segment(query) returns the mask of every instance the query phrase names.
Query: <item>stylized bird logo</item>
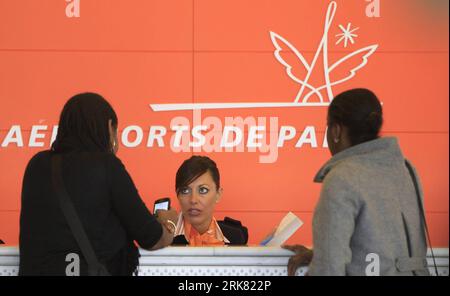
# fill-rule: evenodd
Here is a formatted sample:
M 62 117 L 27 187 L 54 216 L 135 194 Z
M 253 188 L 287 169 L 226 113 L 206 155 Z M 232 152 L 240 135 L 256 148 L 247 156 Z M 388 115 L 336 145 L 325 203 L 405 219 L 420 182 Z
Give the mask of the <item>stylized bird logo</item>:
M 329 67 L 328 48 L 328 34 L 334 18 L 337 8 L 337 4 L 334 0 L 329 4 L 326 16 L 323 36 L 312 61 L 310 65 L 300 52 L 288 41 L 276 33 L 271 31 L 270 34 L 271 39 L 276 49 L 274 53 L 277 60 L 284 66 L 289 77 L 297 83 L 301 85 L 300 89 L 297 94 L 295 101 L 297 104 L 301 99 L 302 105 L 307 104 L 309 99 L 312 95 L 317 95 L 322 103 L 325 101 L 320 91 L 326 89 L 328 97 L 328 101 L 331 102 L 333 98 L 333 86 L 340 84 L 349 80 L 355 76 L 357 71 L 364 67 L 368 61 L 368 57 L 372 55 L 378 47 L 378 45 L 373 45 L 362 48 L 351 53 L 340 59 Z M 321 53 L 323 57 L 323 63 L 325 84 L 315 87 L 309 82 L 319 57 Z M 285 54 L 293 52 L 306 70 L 305 78 L 293 73 L 302 71 L 304 69 L 296 69 L 288 63 Z M 353 37 L 358 36 L 353 33 L 357 28 L 350 31 L 350 23 L 346 30 L 343 30 L 343 33 L 336 36 L 342 36 L 338 43 L 344 38 L 346 47 L 349 39 L 352 44 L 354 43 Z M 348 71 L 344 71 L 346 75 L 332 81 L 329 76 L 335 73 L 337 68 L 343 69 L 345 65 L 350 66 Z M 310 90 L 304 96 L 305 89 Z M 353 64 L 357 62 L 356 66 Z
M 328 55 L 328 35 L 336 12 L 337 6 L 336 2 L 332 1 L 328 6 L 325 22 L 325 26 L 323 36 L 312 61 L 311 65 L 300 52 L 290 43 L 285 39 L 276 33 L 271 31 L 270 37 L 275 47 L 274 54 L 276 58 L 285 68 L 286 72 L 290 78 L 301 85 L 294 102 L 248 102 L 192 103 L 158 104 L 150 104 L 151 110 L 158 111 L 195 110 L 218 109 L 259 108 L 283 108 L 313 106 L 326 106 L 333 100 L 333 86 L 340 84 L 349 80 L 355 76 L 357 71 L 364 67 L 368 61 L 368 57 L 372 55 L 378 47 L 378 45 L 372 45 L 355 51 L 338 60 L 330 66 Z M 319 87 L 315 87 L 310 83 L 310 79 L 320 56 L 321 53 L 323 57 L 324 78 L 325 83 Z M 335 36 L 340 38 L 337 43 L 338 44 L 344 39 L 344 48 L 349 43 L 354 44 L 354 37 L 358 37 L 354 32 L 360 28 L 351 29 L 351 22 L 346 28 L 340 26 L 343 33 Z M 302 64 L 295 68 L 289 63 L 287 54 L 292 55 L 292 51 Z M 317 95 L 321 102 L 307 102 L 312 95 Z M 324 100 L 321 91 L 326 89 L 329 100 Z M 299 73 L 306 70 L 306 74 L 302 77 L 294 72 Z M 336 76 L 342 75 L 337 79 L 331 80 L 331 75 Z

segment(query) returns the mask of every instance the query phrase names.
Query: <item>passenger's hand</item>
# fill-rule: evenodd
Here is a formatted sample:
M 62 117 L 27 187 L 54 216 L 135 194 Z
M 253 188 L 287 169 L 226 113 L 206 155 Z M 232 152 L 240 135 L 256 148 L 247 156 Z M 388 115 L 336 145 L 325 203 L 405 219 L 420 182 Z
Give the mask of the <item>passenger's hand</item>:
M 178 214 L 175 209 L 172 208 L 168 210 L 158 210 L 157 213 L 157 218 L 161 224 L 163 224 L 172 234 L 175 232 L 175 228 L 178 221 Z M 170 221 L 172 222 L 167 222 Z
M 156 218 L 163 227 L 162 235 L 159 240 L 150 250 L 157 250 L 168 246 L 172 244 L 174 237 L 176 229 L 176 225 L 178 221 L 178 215 L 175 209 L 170 209 L 168 210 L 158 210 L 155 214 Z
M 313 255 L 313 251 L 307 248 L 302 245 L 284 245 L 283 248 L 291 251 L 295 253 L 295 255 L 290 258 L 288 262 L 288 275 L 290 276 L 294 276 L 298 268 L 304 266 L 308 266 L 312 260 Z

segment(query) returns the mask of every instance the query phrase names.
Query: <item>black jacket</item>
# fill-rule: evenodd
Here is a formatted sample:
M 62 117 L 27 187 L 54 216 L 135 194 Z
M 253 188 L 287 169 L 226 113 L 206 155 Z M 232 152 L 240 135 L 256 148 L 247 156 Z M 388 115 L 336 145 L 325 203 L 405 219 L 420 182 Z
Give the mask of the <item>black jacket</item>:
M 121 161 L 111 153 L 75 150 L 63 154 L 62 165 L 63 180 L 76 210 L 100 262 L 104 264 L 112 275 L 131 275 L 138 264 L 139 253 L 134 241 L 144 248 L 150 248 L 158 241 L 162 234 L 162 227 L 149 211 L 141 199 L 132 180 Z M 80 255 L 81 263 L 81 274 L 86 274 L 86 264 L 60 208 L 58 198 L 53 189 L 51 179 L 51 157 L 53 152 L 45 151 L 37 154 L 31 159 L 26 169 L 23 181 L 19 244 L 21 258 L 20 262 L 19 275 L 65 275 L 65 269 L 68 263 L 64 260 L 69 253 L 76 253 Z
M 225 237 L 231 242 L 226 245 L 246 245 L 248 241 L 248 229 L 242 225 L 240 221 L 227 217 L 222 221 L 217 221 L 222 232 Z M 188 241 L 186 240 L 184 235 L 179 235 L 174 238 L 172 245 L 187 245 Z

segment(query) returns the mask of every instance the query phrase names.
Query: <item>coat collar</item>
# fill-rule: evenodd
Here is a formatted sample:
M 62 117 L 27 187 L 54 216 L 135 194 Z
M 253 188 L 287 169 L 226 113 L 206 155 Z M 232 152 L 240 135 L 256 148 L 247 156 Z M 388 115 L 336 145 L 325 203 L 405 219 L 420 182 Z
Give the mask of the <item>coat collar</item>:
M 328 161 L 327 161 L 317 173 L 314 179 L 314 182 L 319 183 L 323 182 L 327 174 L 336 166 L 342 161 L 354 156 L 372 153 L 376 151 L 388 150 L 397 156 L 403 158 L 398 142 L 397 138 L 393 137 L 385 137 L 366 142 L 351 147 L 340 152 L 336 154 Z

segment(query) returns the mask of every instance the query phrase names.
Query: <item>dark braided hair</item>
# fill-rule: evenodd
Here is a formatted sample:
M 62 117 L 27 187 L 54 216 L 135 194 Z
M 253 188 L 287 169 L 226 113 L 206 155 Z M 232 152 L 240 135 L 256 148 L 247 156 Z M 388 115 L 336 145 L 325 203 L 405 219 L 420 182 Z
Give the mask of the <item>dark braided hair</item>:
M 352 145 L 356 145 L 365 142 L 373 140 L 378 138 L 383 121 L 382 107 L 376 95 L 368 89 L 359 88 L 343 92 L 335 97 L 331 103 L 328 110 L 328 125 L 337 124 L 341 124 L 348 128 L 350 140 Z

